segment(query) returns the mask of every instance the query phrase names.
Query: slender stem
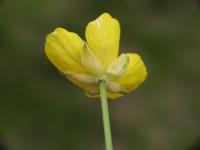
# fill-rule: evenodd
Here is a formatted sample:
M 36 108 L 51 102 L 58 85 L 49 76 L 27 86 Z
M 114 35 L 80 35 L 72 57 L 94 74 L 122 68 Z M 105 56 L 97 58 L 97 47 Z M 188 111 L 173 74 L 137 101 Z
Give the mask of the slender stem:
M 108 107 L 107 97 L 106 93 L 105 82 L 102 80 L 100 80 L 99 83 L 99 87 L 101 99 L 102 112 L 103 120 L 104 129 L 105 139 L 106 150 L 113 150 L 112 141 L 111 131 L 110 124 L 109 114 Z

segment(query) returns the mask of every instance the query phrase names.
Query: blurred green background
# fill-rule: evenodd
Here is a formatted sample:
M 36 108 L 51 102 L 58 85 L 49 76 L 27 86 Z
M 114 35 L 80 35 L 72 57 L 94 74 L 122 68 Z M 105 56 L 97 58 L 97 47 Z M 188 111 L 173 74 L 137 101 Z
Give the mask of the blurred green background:
M 122 1 L 114 0 L 45 0 L 0 0 L 0 145 L 2 150 L 104 150 L 104 139 L 101 114 L 100 101 L 87 98 L 81 90 L 62 77 L 48 60 L 44 53 L 45 36 L 57 27 L 62 27 L 79 34 L 83 39 L 86 25 L 104 12 L 109 12 L 121 22 L 121 52 L 137 52 L 141 55 L 148 69 L 149 75 L 147 81 L 135 91 L 115 101 L 109 101 L 114 146 L 115 150 L 197 150 L 200 139 L 200 21 L 200 0 L 126 0 Z

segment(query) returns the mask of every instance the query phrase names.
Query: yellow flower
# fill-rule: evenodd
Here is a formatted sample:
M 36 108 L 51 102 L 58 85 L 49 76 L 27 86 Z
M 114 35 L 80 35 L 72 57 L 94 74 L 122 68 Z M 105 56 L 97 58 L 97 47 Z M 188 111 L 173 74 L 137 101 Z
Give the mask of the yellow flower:
M 92 97 L 99 97 L 98 81 L 104 79 L 107 91 L 107 96 L 112 99 L 119 97 L 126 93 L 130 92 L 137 88 L 145 79 L 147 75 L 146 67 L 138 54 L 132 53 L 118 55 L 119 44 L 120 36 L 120 28 L 118 20 L 112 18 L 109 13 L 104 13 L 93 21 L 88 24 L 85 31 L 86 37 L 87 42 L 81 39 L 76 33 L 70 32 L 62 28 L 56 28 L 55 31 L 49 34 L 46 39 L 45 50 L 46 54 L 49 59 L 57 68 L 62 74 L 72 82 L 77 85 L 84 90 L 87 96 Z

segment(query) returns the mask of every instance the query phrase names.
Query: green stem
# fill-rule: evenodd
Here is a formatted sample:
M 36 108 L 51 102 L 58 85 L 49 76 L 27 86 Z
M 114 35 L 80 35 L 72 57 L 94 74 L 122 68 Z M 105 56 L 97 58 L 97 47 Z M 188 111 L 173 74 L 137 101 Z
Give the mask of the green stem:
M 112 141 L 111 132 L 110 123 L 109 116 L 108 105 L 106 92 L 105 83 L 103 80 L 100 80 L 99 83 L 99 87 L 101 99 L 102 112 L 103 120 L 104 129 L 105 139 L 106 150 L 113 150 Z

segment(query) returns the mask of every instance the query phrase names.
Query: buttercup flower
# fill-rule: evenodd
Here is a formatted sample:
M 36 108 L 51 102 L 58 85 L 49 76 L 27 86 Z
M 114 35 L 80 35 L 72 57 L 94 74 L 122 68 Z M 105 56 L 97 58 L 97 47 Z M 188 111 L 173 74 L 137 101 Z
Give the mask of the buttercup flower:
M 147 75 L 146 68 L 142 60 L 138 54 L 134 53 L 122 54 L 118 56 L 119 43 L 120 37 L 120 28 L 118 20 L 112 18 L 109 13 L 104 13 L 95 20 L 91 22 L 87 25 L 85 33 L 86 37 L 86 41 L 82 40 L 76 33 L 70 32 L 62 28 L 56 28 L 55 31 L 49 34 L 46 39 L 45 50 L 46 54 L 49 59 L 65 77 L 78 86 L 84 90 L 87 96 L 92 97 L 98 97 L 99 95 L 98 80 L 104 80 L 105 82 L 107 92 L 107 96 L 112 99 L 119 97 L 126 93 L 130 92 L 137 88 L 141 83 L 143 83 Z

